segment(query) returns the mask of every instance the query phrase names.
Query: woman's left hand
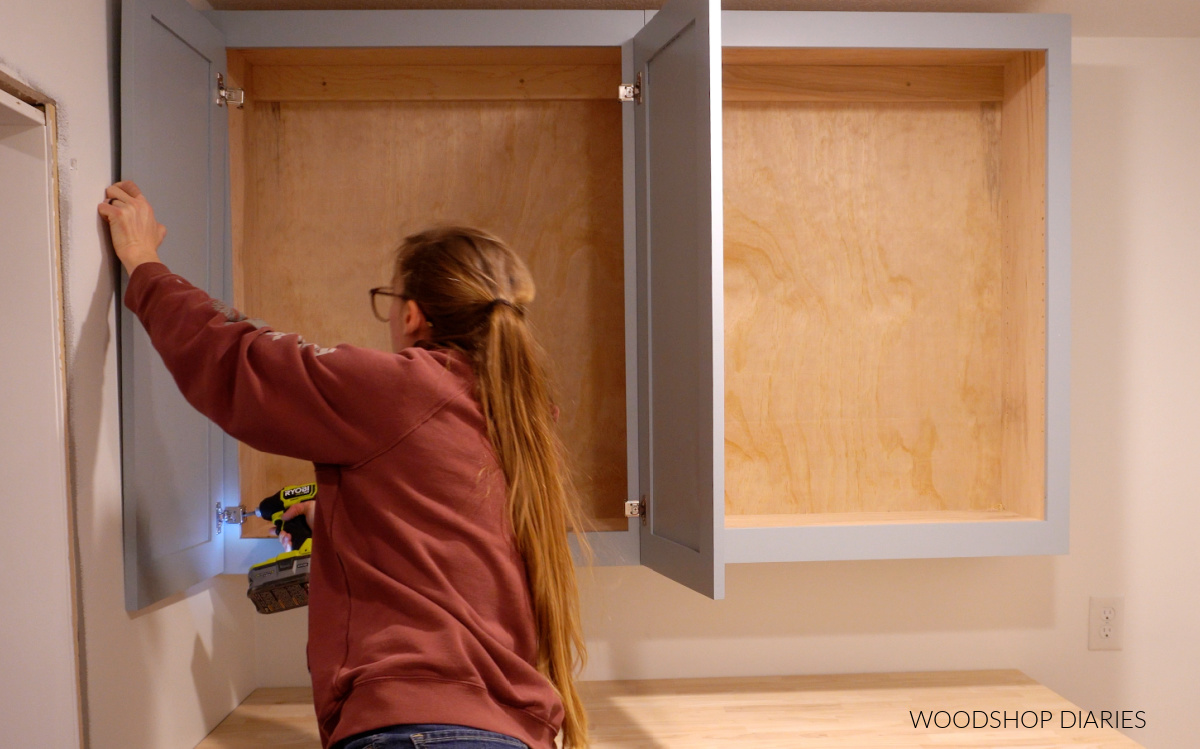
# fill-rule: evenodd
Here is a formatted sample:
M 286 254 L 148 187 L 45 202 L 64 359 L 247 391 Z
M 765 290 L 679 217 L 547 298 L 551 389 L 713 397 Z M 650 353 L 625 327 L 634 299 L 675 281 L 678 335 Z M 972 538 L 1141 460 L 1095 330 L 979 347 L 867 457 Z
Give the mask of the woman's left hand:
M 310 529 L 310 533 L 315 528 L 316 520 L 316 511 L 317 509 L 315 500 L 306 500 L 295 504 L 285 510 L 281 517 L 283 523 L 303 513 Z M 293 551 L 291 535 L 285 532 L 277 533 L 286 551 Z
M 166 234 L 167 229 L 156 221 L 153 209 L 136 184 L 131 181 L 121 181 L 105 189 L 107 200 L 98 206 L 98 213 L 107 220 L 110 228 L 114 250 L 128 273 L 132 273 L 137 266 L 146 262 L 160 262 L 157 251 Z

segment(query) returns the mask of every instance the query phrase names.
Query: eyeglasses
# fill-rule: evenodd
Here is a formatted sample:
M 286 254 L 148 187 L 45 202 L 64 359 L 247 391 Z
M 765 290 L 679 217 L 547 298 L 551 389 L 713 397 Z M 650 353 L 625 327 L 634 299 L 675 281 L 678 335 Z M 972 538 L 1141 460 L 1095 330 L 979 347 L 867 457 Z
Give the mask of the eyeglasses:
M 385 307 L 382 312 L 380 307 L 381 297 L 385 298 L 392 297 L 400 299 L 407 299 L 404 295 L 394 292 L 388 287 L 377 287 L 369 290 L 373 315 L 381 322 L 388 322 L 390 310 L 390 301 L 384 300 Z

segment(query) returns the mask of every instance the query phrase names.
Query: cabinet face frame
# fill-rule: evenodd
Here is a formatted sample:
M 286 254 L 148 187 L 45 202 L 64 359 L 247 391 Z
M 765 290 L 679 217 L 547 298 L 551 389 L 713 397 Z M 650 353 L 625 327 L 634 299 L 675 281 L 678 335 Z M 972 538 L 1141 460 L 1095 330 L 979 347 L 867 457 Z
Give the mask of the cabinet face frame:
M 226 49 L 289 48 L 422 47 L 621 47 L 623 79 L 633 80 L 632 38 L 647 22 L 644 11 L 208 11 L 202 15 L 224 33 Z M 622 114 L 623 189 L 626 379 L 627 497 L 637 497 L 639 483 L 637 372 L 637 311 L 635 266 L 636 241 L 632 105 L 625 105 Z M 586 533 L 595 565 L 640 565 L 639 520 L 629 519 L 625 530 Z M 230 539 L 226 540 L 226 573 L 243 573 L 278 544 L 272 539 Z M 239 485 L 235 474 L 231 486 Z
M 726 562 L 795 561 L 1049 554 L 1066 553 L 1068 541 L 1069 459 L 1069 268 L 1070 21 L 1068 16 L 1005 14 L 875 13 L 728 11 L 723 14 L 723 46 L 743 48 L 825 48 L 1045 50 L 1046 56 L 1047 94 L 1046 230 L 1046 382 L 1045 519 L 1007 522 L 949 522 L 726 529 Z
M 1047 110 L 1046 469 L 1045 520 L 1008 523 L 923 523 L 884 525 L 723 529 L 725 562 L 746 562 L 1048 554 L 1067 551 L 1069 442 L 1069 257 L 1070 26 L 1068 17 L 1012 14 L 838 13 L 727 11 L 720 14 L 721 44 L 731 47 L 955 48 L 1046 50 L 1048 102 Z M 623 75 L 633 80 L 632 39 L 653 13 L 636 11 L 212 11 L 200 14 L 225 35 L 226 48 L 414 46 L 621 46 Z M 637 498 L 640 484 L 638 465 L 639 425 L 635 257 L 636 236 L 632 107 L 625 107 L 623 131 L 628 497 Z M 627 530 L 589 534 L 598 564 L 640 564 L 639 521 L 630 519 Z M 238 574 L 278 549 L 273 540 L 240 540 L 226 532 L 224 542 L 224 571 Z M 237 470 L 226 468 L 222 480 L 225 496 L 237 496 Z M 236 443 L 226 437 L 223 446 L 226 465 L 236 465 Z

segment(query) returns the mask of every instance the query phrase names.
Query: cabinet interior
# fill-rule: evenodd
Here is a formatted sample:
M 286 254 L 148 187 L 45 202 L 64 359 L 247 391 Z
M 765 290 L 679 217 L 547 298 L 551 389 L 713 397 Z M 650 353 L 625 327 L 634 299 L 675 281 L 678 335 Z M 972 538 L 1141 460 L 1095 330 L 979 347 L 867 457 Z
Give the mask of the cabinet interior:
M 561 427 L 588 522 L 596 529 L 625 529 L 626 445 L 622 141 L 619 48 L 260 49 L 228 51 L 229 79 L 245 91 L 245 109 L 231 111 L 231 186 L 235 304 L 248 315 L 321 344 L 345 343 L 387 350 L 387 326 L 371 316 L 367 289 L 390 283 L 392 254 L 405 236 L 434 224 L 463 223 L 492 231 L 513 246 L 529 264 L 538 288 L 529 316 L 553 364 L 561 409 Z M 249 507 L 281 486 L 313 480 L 312 464 L 262 453 L 242 445 L 240 452 L 241 501 Z M 270 526 L 261 521 L 243 528 L 243 536 L 267 537 Z
M 1025 520 L 1045 517 L 1045 236 L 1046 100 L 1045 51 L 861 49 L 726 49 L 723 56 L 724 100 L 726 525 L 732 527 L 899 522 Z
M 1036 520 L 1045 517 L 1045 226 L 1046 112 L 1045 52 L 1036 50 L 726 49 L 723 53 L 724 100 L 726 525 L 732 527 L 895 522 Z M 563 433 L 587 519 L 595 530 L 625 530 L 626 470 L 622 159 L 619 49 L 615 48 L 230 49 L 230 84 L 245 90 L 246 108 L 229 112 L 235 304 L 247 314 L 312 341 L 388 348 L 387 329 L 370 314 L 366 289 L 389 283 L 391 254 L 403 237 L 434 223 L 466 223 L 492 230 L 525 256 L 538 284 L 538 297 L 529 314 L 557 370 Z M 281 486 L 312 480 L 312 465 L 240 447 L 242 502 L 250 506 Z M 245 536 L 268 536 L 262 521 L 242 529 Z

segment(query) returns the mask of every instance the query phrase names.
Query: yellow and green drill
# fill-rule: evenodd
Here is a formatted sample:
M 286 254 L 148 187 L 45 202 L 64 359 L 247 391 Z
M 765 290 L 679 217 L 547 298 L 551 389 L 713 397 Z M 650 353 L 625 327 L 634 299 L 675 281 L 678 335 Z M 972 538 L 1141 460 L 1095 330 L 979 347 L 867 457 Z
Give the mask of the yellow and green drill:
M 314 500 L 318 491 L 316 483 L 286 487 L 262 500 L 255 511 L 242 510 L 244 515 L 255 515 L 273 522 L 277 533 L 287 532 L 291 538 L 291 549 L 268 560 L 251 567 L 248 574 L 249 580 L 248 596 L 255 605 L 258 612 L 266 614 L 302 607 L 308 604 L 309 578 L 312 544 L 312 532 L 303 512 L 284 522 L 281 517 L 287 509 L 302 502 Z

